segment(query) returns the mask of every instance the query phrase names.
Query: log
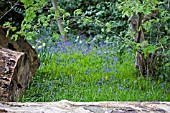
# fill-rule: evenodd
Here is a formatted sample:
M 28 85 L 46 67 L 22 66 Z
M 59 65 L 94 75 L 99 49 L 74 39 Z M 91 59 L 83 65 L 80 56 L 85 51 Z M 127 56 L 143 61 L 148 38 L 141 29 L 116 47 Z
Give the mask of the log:
M 10 50 L 11 49 L 1 48 L 0 46 L 0 101 L 17 101 L 22 95 L 24 91 L 28 84 L 29 74 L 30 71 L 29 66 L 29 61 L 26 54 L 22 52 L 18 52 Z
M 19 36 L 17 40 L 18 41 L 13 40 L 9 37 L 6 37 L 6 36 L 2 27 L 0 25 L 0 46 L 7 49 L 7 51 L 14 54 L 11 54 L 11 55 L 15 56 L 15 54 L 19 55 L 16 59 L 12 61 L 15 61 L 15 63 L 20 63 L 16 65 L 17 66 L 12 68 L 16 68 L 17 73 L 14 74 L 16 75 L 10 75 L 16 78 L 9 78 L 11 79 L 9 80 L 14 79 L 16 80 L 9 81 L 8 84 L 15 85 L 17 86 L 11 87 L 10 85 L 10 88 L 15 88 L 10 90 L 16 90 L 11 92 L 9 93 L 15 93 L 13 94 L 8 94 L 13 96 L 8 99 L 6 99 L 0 98 L 0 101 L 17 101 L 18 98 L 21 97 L 22 93 L 22 91 L 20 91 L 18 92 L 18 89 L 16 89 L 16 87 L 19 88 L 19 89 L 24 91 L 25 89 L 31 81 L 32 78 L 36 71 L 40 65 L 40 61 L 36 52 L 28 42 L 23 37 Z M 4 97 L 2 96 L 5 94 L 1 93 L 5 91 L 3 89 L 0 89 L 0 96 Z M 0 87 L 4 87 L 2 84 L 3 81 L 0 81 Z M 4 61 L 3 60 L 3 59 L 5 56 L 1 57 L 0 56 L 0 60 Z M 1 64 L 1 68 L 3 69 L 5 68 L 3 64 Z M 23 55 L 20 55 L 19 54 L 20 51 Z M 8 49 L 12 50 L 14 52 L 9 51 Z M 11 57 L 7 56 L 6 57 L 6 59 Z M 5 77 L 5 75 L 4 74 L 0 75 Z M 22 58 L 17 58 L 20 56 Z M 21 65 L 25 65 L 25 67 L 23 66 Z M 7 53 L 5 54 L 8 55 Z M 1 70 L 0 72 L 1 74 Z M 0 55 L 1 56 L 1 53 Z M 17 78 L 19 79 L 16 79 Z
M 0 112 L 7 113 L 169 113 L 170 109 L 170 102 L 161 102 L 157 101 L 153 102 L 115 102 L 111 101 L 101 102 L 73 102 L 65 100 L 61 100 L 63 101 L 55 102 L 33 102 L 35 103 L 28 102 L 24 103 L 18 102 L 6 102 L 0 103 Z
M 13 50 L 13 51 L 24 52 L 26 53 L 28 57 L 26 58 L 29 60 L 30 70 L 30 78 L 32 78 L 32 76 L 33 76 L 40 65 L 40 61 L 36 52 L 34 48 L 32 48 L 32 46 L 27 42 L 28 41 L 24 39 L 24 37 L 19 36 L 17 40 L 18 41 L 13 40 L 9 37 L 6 37 L 5 32 L 4 34 L 3 29 L 0 25 L 0 46 L 6 48 Z

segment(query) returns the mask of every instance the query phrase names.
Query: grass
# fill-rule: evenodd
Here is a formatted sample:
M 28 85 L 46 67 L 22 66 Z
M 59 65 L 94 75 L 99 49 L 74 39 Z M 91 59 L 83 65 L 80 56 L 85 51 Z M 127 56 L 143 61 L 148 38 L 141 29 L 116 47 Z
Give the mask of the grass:
M 58 101 L 64 99 L 72 101 L 152 101 L 157 100 L 166 101 L 170 101 L 170 86 L 169 82 L 162 82 L 144 78 L 136 75 L 136 71 L 134 67 L 134 57 L 129 48 L 122 54 L 118 54 L 117 49 L 112 45 L 106 45 L 102 44 L 98 46 L 91 44 L 84 43 L 82 44 L 63 44 L 59 43 L 51 47 L 53 48 L 41 48 L 41 50 L 38 50 L 40 57 L 41 61 L 41 65 L 40 67 L 34 76 L 31 84 L 26 91 L 24 96 L 19 100 L 23 102 L 27 101 L 36 102 L 45 102 Z

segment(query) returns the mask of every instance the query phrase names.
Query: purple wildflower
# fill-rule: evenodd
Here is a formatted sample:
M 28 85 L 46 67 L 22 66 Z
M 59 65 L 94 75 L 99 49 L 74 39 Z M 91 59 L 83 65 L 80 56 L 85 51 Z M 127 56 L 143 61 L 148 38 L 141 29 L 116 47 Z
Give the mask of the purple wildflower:
M 101 81 L 102 85 L 104 84 L 104 79 L 103 77 Z
M 117 64 L 118 62 L 118 58 L 114 56 L 113 59 Z
M 124 89 L 122 88 L 122 84 L 119 84 L 118 87 L 119 91 L 120 90 Z
M 82 35 L 80 35 L 81 40 L 82 39 L 85 39 L 85 37 L 83 33 Z
M 99 86 L 98 91 L 100 94 L 102 91 Z

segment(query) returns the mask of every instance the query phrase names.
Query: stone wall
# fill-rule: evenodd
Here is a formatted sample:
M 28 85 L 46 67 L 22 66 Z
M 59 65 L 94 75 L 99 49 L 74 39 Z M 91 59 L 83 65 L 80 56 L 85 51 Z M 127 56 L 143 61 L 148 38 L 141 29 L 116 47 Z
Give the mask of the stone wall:
M 170 102 L 161 102 L 157 101 L 149 102 L 72 102 L 65 100 L 61 100 L 63 101 L 55 102 L 40 102 L 34 103 L 28 102 L 24 103 L 16 102 L 1 102 L 0 105 L 0 113 L 169 113 L 170 111 Z

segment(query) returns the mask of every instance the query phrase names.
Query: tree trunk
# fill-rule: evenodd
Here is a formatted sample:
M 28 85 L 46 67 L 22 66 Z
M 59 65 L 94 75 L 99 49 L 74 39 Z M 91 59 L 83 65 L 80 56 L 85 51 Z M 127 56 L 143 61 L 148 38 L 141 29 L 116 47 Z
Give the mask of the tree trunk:
M 18 52 L 10 50 L 11 49 L 0 48 L 0 101 L 17 101 L 22 95 L 25 89 L 28 85 L 29 73 L 30 72 L 29 65 L 29 61 L 26 54 L 22 52 Z
M 156 56 L 156 51 L 155 53 L 151 53 L 147 56 L 145 57 L 143 52 L 139 47 L 136 53 L 135 60 L 135 67 L 139 70 L 142 75 L 152 76 L 154 73 L 154 60 Z M 140 25 L 141 27 L 143 23 L 147 21 L 146 20 L 144 17 L 146 16 L 144 16 L 140 13 L 136 14 L 134 13 L 132 17 L 129 19 L 131 26 L 132 32 L 136 33 L 135 34 L 133 38 L 136 43 L 143 43 L 141 42 L 145 41 L 144 31 L 142 27 L 139 30 Z
M 131 25 L 132 31 L 132 32 L 136 33 L 135 34 L 133 38 L 136 43 L 141 43 L 145 40 L 143 30 L 141 29 L 140 31 L 139 28 L 141 26 L 142 22 L 143 19 L 141 14 L 135 14 L 134 12 L 133 16 L 129 19 Z M 139 70 L 142 75 L 146 74 L 146 68 L 144 54 L 143 56 L 142 52 L 137 51 L 136 53 L 135 60 L 135 67 Z
M 57 0 L 51 0 L 52 3 L 56 13 L 57 12 L 58 12 L 57 17 L 57 21 L 60 32 L 60 33 L 63 37 L 63 41 L 66 42 L 68 41 L 68 37 L 64 30 L 64 29 L 61 18 L 59 9 L 58 8 Z

